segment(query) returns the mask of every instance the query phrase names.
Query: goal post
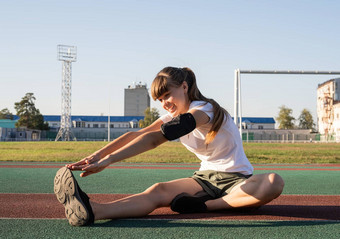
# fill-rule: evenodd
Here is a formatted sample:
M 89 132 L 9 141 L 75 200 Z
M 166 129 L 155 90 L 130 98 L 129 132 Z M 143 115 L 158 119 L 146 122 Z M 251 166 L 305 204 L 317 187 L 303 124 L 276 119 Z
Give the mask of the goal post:
M 278 74 L 299 75 L 303 74 L 308 75 L 340 75 L 340 71 L 308 71 L 286 70 L 243 70 L 237 69 L 235 70 L 234 79 L 234 121 L 239 130 L 242 139 L 242 117 L 241 84 L 241 74 Z

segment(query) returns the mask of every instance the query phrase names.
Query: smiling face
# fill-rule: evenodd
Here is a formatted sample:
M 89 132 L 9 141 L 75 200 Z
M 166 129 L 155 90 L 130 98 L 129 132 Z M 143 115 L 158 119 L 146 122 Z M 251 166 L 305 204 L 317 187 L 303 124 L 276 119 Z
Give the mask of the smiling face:
M 187 112 L 189 108 L 190 104 L 193 99 L 189 97 L 188 91 L 190 93 L 187 79 L 189 79 L 187 70 L 182 68 L 166 67 L 157 74 L 151 85 L 151 94 L 153 99 L 161 102 L 163 108 L 167 111 L 174 117 Z
M 184 83 L 179 87 L 176 87 L 172 86 L 168 87 L 168 91 L 163 94 L 159 97 L 157 98 L 161 103 L 163 108 L 168 112 L 169 112 L 172 117 L 175 117 L 188 111 L 190 104 L 190 103 L 187 92 L 188 92 L 188 87 L 186 82 L 182 82 Z

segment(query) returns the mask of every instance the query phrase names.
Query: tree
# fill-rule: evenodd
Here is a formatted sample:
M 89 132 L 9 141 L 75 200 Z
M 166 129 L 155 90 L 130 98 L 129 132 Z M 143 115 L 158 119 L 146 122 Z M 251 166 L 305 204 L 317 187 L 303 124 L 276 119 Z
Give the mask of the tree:
M 309 129 L 314 130 L 315 124 L 312 115 L 309 110 L 305 109 L 303 109 L 298 119 L 299 121 L 299 128 L 304 129 Z
M 276 117 L 277 122 L 278 120 L 279 125 L 279 129 L 293 129 L 294 127 L 294 122 L 292 122 L 296 119 L 291 115 L 292 113 L 292 109 L 285 107 L 287 106 L 282 105 L 282 106 L 278 108 L 280 109 L 278 117 Z
M 155 108 L 150 109 L 150 107 L 148 107 L 144 112 L 144 120 L 140 120 L 139 123 L 139 127 L 142 128 L 146 127 L 150 125 L 159 118 L 159 111 Z
M 17 111 L 17 115 L 19 118 L 18 122 L 16 123 L 16 127 L 25 127 L 29 129 L 31 129 L 48 130 L 49 128 L 48 124 L 44 122 L 44 119 L 42 115 L 39 110 L 35 107 L 35 103 L 34 102 L 36 99 L 33 94 L 34 93 L 26 93 L 26 94 L 22 99 L 20 102 L 16 102 L 15 105 L 15 110 Z
M 5 108 L 1 110 L 0 113 L 0 119 L 6 119 L 13 120 L 13 114 L 7 109 L 9 108 Z

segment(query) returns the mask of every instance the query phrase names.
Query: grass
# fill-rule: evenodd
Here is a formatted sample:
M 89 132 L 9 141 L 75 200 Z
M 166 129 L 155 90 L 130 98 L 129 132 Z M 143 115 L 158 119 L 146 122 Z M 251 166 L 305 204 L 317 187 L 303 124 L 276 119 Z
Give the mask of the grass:
M 252 163 L 291 163 L 304 164 L 327 163 L 340 163 L 340 144 L 332 143 L 322 144 L 324 143 L 307 143 L 285 144 L 278 144 L 252 143 L 244 144 L 245 151 L 247 156 Z
M 340 163 L 340 144 L 333 143 L 331 144 L 305 143 L 288 144 L 262 143 L 245 143 L 244 148 L 248 159 L 253 163 L 294 163 L 298 164 L 327 163 Z M 103 146 L 108 142 L 56 142 L 0 142 L 0 161 L 38 161 L 61 162 L 66 162 L 77 161 L 89 155 Z M 155 149 L 132 158 L 125 160 L 125 162 L 142 162 L 185 163 L 197 163 L 200 161 L 179 142 L 168 142 Z

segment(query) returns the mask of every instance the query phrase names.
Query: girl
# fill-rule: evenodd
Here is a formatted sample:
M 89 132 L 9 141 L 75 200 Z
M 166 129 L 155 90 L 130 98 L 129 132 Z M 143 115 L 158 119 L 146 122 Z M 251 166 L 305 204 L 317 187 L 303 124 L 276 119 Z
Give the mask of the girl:
M 271 201 L 280 195 L 285 184 L 279 175 L 272 173 L 253 175 L 253 168 L 245 155 L 239 133 L 229 114 L 213 100 L 203 96 L 196 85 L 196 79 L 193 71 L 187 68 L 166 67 L 157 74 L 151 86 L 151 93 L 154 100 L 159 100 L 164 108 L 168 113 L 157 120 L 151 125 L 136 132 L 128 132 L 86 158 L 62 168 L 57 172 L 54 183 L 54 190 L 58 199 L 65 207 L 65 212 L 70 224 L 76 226 L 89 225 L 95 220 L 146 216 L 158 207 L 171 206 L 172 210 L 181 213 L 205 212 L 214 210 L 251 207 L 258 207 Z M 71 170 L 79 170 L 83 171 L 80 176 L 85 177 L 103 170 L 111 164 L 152 149 L 169 140 L 173 140 L 178 138 L 187 149 L 195 154 L 201 161 L 200 170 L 195 172 L 192 177 L 154 184 L 143 192 L 132 196 L 109 203 L 101 204 L 89 200 L 86 193 L 82 192 L 72 174 Z

